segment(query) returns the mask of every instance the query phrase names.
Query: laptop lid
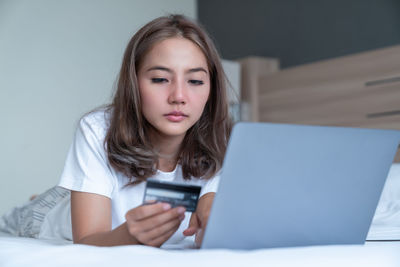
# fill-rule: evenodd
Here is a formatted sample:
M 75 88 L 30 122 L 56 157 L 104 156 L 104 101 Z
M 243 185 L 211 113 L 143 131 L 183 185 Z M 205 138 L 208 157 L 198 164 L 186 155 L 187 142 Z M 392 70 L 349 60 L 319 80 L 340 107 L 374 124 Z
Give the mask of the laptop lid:
M 363 244 L 365 240 L 387 176 L 400 141 L 400 131 L 335 127 L 294 125 L 265 123 L 238 123 L 234 128 L 229 143 L 222 171 L 218 192 L 215 198 L 201 248 L 251 249 L 298 246 L 339 244 Z

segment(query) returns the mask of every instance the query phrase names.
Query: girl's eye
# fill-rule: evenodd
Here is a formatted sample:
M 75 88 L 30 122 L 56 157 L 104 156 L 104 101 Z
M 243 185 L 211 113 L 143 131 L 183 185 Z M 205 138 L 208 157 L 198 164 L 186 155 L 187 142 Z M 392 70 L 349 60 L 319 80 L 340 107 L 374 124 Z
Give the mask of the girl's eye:
M 189 84 L 190 83 L 194 85 L 202 85 L 205 83 L 201 80 L 189 80 Z
M 152 83 L 163 83 L 168 82 L 168 80 L 164 78 L 153 78 L 151 79 Z

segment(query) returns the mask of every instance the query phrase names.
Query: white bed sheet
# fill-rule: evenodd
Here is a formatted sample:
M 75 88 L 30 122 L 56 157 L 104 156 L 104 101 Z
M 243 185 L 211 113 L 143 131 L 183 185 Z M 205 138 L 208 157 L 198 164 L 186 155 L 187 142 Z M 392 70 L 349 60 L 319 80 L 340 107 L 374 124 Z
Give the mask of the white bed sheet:
M 7 236 L 3 235 L 0 239 L 0 267 L 17 267 L 21 266 L 42 267 L 72 266 L 76 267 L 85 266 L 107 267 L 128 266 L 161 266 L 188 267 L 202 266 L 206 267 L 219 266 L 278 266 L 282 267 L 291 266 L 304 266 L 311 267 L 331 266 L 396 267 L 400 267 L 400 242 L 370 242 L 362 246 L 357 245 L 324 246 L 275 249 L 264 249 L 249 251 L 219 250 L 169 250 L 140 246 L 98 247 L 83 245 L 68 244 L 58 241 L 51 241 Z

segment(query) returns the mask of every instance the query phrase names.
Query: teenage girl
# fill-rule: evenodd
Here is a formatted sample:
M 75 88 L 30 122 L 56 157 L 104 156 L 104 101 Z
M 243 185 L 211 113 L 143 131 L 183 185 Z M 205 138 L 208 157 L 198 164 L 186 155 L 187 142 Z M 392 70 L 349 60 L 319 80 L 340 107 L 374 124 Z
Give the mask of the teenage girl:
M 72 226 L 72 236 L 74 243 L 108 246 L 128 244 L 141 244 L 158 247 L 166 243 L 176 243 L 197 233 L 196 243 L 201 243 L 201 234 L 206 224 L 218 183 L 218 173 L 222 164 L 231 128 L 231 122 L 229 116 L 224 74 L 218 54 L 212 41 L 198 24 L 179 14 L 155 19 L 143 27 L 132 37 L 125 51 L 113 103 L 88 114 L 81 119 L 72 145 L 69 151 L 59 185 L 46 195 L 67 197 Z M 182 207 L 173 208 L 167 203 L 142 205 L 145 183 L 147 178 L 201 185 L 202 189 L 196 212 L 191 214 Z M 45 198 L 39 196 L 34 200 L 38 203 Z M 40 231 L 45 231 L 42 225 Z

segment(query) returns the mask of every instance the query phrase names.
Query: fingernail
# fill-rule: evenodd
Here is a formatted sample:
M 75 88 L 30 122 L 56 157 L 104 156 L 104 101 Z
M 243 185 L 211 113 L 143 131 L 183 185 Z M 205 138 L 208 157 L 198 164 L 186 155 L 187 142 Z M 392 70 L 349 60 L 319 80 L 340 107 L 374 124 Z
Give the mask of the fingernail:
M 171 205 L 167 203 L 164 203 L 163 206 L 164 211 L 165 210 L 169 210 L 171 207 Z
M 182 215 L 178 218 L 182 221 L 185 217 L 185 215 Z
M 185 208 L 181 207 L 179 207 L 177 211 L 179 214 L 183 214 L 185 212 Z

